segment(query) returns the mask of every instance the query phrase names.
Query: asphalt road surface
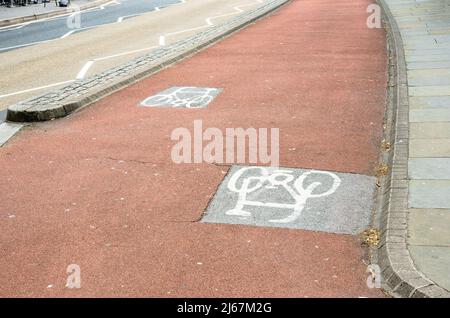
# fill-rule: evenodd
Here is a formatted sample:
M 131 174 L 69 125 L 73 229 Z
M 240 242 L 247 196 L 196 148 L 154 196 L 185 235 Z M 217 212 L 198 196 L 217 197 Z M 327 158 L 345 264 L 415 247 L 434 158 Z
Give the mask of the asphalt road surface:
M 49 19 L 41 20 L 31 23 L 27 23 L 17 26 L 0 29 L 0 52 L 16 49 L 21 47 L 39 43 L 67 36 L 76 32 L 81 32 L 97 26 L 112 23 L 147 12 L 173 4 L 181 2 L 180 0 L 151 0 L 147 1 L 135 0 L 121 0 L 119 1 L 111 1 L 99 7 L 77 13 Z

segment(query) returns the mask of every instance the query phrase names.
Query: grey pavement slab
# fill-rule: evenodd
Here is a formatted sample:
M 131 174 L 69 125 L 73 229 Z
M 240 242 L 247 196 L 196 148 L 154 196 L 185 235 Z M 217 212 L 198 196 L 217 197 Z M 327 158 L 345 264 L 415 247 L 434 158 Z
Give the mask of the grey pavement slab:
M 158 107 L 181 108 L 204 108 L 208 106 L 223 89 L 217 88 L 187 87 L 172 87 L 147 98 L 139 104 L 140 106 L 147 107 Z
M 437 86 L 444 85 L 450 85 L 450 68 L 442 69 L 424 69 L 410 70 L 407 72 L 408 80 L 408 84 L 412 86 L 420 86 L 433 85 Z M 450 56 L 449 58 L 449 64 L 450 62 Z
M 405 54 L 406 56 L 413 55 L 446 55 L 450 54 L 450 48 L 427 48 L 419 49 L 405 48 Z
M 279 227 L 349 234 L 358 234 L 369 226 L 373 205 L 373 200 L 376 178 L 363 175 L 302 169 L 244 166 L 233 166 L 220 185 L 214 197 L 210 203 L 201 222 L 250 225 L 254 226 Z
M 416 62 L 411 62 L 407 63 L 407 68 L 408 70 L 425 69 L 443 69 L 450 68 L 450 61 L 446 60 L 447 61 L 436 61 Z
M 448 246 L 450 247 L 450 209 L 411 209 L 409 213 L 408 224 L 408 235 L 409 233 L 408 243 L 412 245 Z
M 441 286 L 446 289 L 450 291 L 450 277 L 449 273 L 450 265 L 450 247 L 442 247 L 420 246 L 415 246 L 413 245 L 408 247 L 411 254 L 413 260 L 418 269 L 424 273 L 427 277 Z
M 409 112 L 409 121 L 412 123 L 438 122 L 446 122 L 450 121 L 450 107 L 446 108 L 424 109 L 411 109 Z
M 450 157 L 450 139 L 411 139 L 409 145 L 409 157 L 412 158 L 420 157 L 423 158 L 446 158 Z
M 414 43 L 414 42 L 418 44 L 420 43 L 425 44 L 436 45 L 434 44 L 446 43 L 450 42 L 450 34 L 432 35 L 419 35 L 407 34 L 403 33 L 402 36 L 403 41 L 407 43 Z
M 408 161 L 408 173 L 410 178 L 413 179 L 443 180 L 447 179 L 450 180 L 450 158 L 410 158 Z
M 409 95 L 412 96 L 450 96 L 450 85 L 441 85 L 439 86 L 423 86 L 409 87 Z
M 410 122 L 410 138 L 414 139 L 433 138 L 439 139 L 443 138 L 446 139 L 450 138 L 450 121 L 448 122 Z
M 409 120 L 411 123 L 416 122 L 420 123 L 421 122 L 446 122 L 450 121 L 450 107 L 446 108 L 423 109 L 411 109 L 409 112 Z
M 450 61 L 450 54 L 421 54 L 423 55 L 415 54 L 411 54 L 406 56 L 406 62 L 426 62 L 445 61 Z
M 411 110 L 422 109 L 450 109 L 450 96 L 427 96 L 425 97 L 409 97 L 409 106 Z
M 420 49 L 418 50 L 425 49 L 450 49 L 450 43 L 437 43 L 434 41 L 429 40 L 431 41 L 424 41 L 412 42 L 412 41 L 405 43 L 405 48 L 410 49 Z
M 0 146 L 2 146 L 16 133 L 24 126 L 20 124 L 19 124 L 4 122 L 0 124 Z
M 445 209 L 450 209 L 450 180 L 410 180 L 409 185 L 409 196 L 408 200 L 409 204 L 409 208 L 422 208 Z

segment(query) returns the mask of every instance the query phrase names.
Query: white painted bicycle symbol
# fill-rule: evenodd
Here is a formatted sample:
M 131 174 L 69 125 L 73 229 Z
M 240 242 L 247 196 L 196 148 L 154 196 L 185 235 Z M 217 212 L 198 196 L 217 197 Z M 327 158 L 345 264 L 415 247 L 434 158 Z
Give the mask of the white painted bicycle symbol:
M 245 167 L 237 171 L 230 179 L 227 186 L 230 191 L 238 193 L 238 197 L 236 205 L 233 209 L 227 211 L 225 214 L 242 217 L 250 217 L 252 213 L 244 210 L 244 206 L 270 207 L 284 209 L 291 209 L 292 213 L 285 218 L 268 220 L 269 222 L 276 223 L 290 223 L 295 221 L 300 217 L 308 199 L 317 198 L 328 196 L 334 193 L 341 183 L 341 179 L 335 174 L 330 172 L 313 170 L 304 173 L 297 178 L 288 170 L 270 170 L 264 167 Z M 262 202 L 248 199 L 249 194 L 253 194 L 253 198 L 257 194 L 270 196 L 270 191 L 280 187 L 284 188 L 294 200 L 295 204 L 271 202 Z M 332 183 L 328 190 L 320 193 L 312 193 L 323 183 L 319 182 L 313 182 L 305 187 L 305 179 L 315 175 L 323 175 L 331 177 Z M 259 175 L 242 178 L 243 174 L 251 170 L 259 170 Z M 237 185 L 242 182 L 240 186 Z
M 158 94 L 150 97 L 141 103 L 142 106 L 148 106 L 155 107 L 159 106 L 174 107 L 199 108 L 203 107 L 207 105 L 214 99 L 217 89 L 213 88 L 184 87 L 177 87 L 177 88 L 165 91 Z

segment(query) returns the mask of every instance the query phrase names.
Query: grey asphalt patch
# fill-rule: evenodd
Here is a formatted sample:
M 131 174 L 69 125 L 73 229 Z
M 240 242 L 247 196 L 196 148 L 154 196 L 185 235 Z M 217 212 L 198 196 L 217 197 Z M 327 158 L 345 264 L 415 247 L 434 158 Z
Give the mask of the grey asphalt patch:
M 70 31 L 76 30 L 68 27 L 67 22 L 67 17 L 63 16 L 47 20 L 43 20 L 28 24 L 19 29 L 14 28 L 0 32 L 0 53 L 16 49 L 20 46 L 24 46 L 31 45 L 37 42 L 57 39 Z M 146 1 L 132 0 L 119 3 L 121 5 L 105 6 L 103 10 L 94 9 L 92 10 L 81 11 L 80 17 L 81 27 L 77 32 L 82 32 L 89 28 L 95 27 L 111 23 L 116 23 L 119 17 L 142 14 L 155 10 L 155 7 L 163 8 L 180 2 L 179 0 L 150 0 Z
M 140 106 L 147 107 L 157 107 L 188 108 L 204 108 L 208 106 L 221 91 L 221 89 L 217 88 L 188 87 L 187 87 L 172 87 L 148 98 L 141 102 Z
M 358 234 L 369 226 L 373 205 L 373 197 L 375 189 L 376 178 L 371 176 L 304 169 L 245 166 L 233 166 L 219 187 L 217 192 L 208 207 L 204 216 L 201 221 L 208 223 L 238 224 L 271 227 L 278 227 L 319 231 L 344 234 Z

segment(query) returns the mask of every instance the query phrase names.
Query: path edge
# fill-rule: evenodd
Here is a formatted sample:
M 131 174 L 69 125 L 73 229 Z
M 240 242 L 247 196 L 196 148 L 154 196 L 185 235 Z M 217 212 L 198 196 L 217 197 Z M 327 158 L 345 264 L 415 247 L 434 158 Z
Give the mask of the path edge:
M 409 138 L 409 106 L 407 73 L 403 41 L 397 24 L 385 0 L 376 0 L 381 9 L 387 35 L 389 79 L 388 86 L 384 138 L 391 146 L 391 150 L 385 152 L 382 156 L 383 163 L 388 165 L 389 171 L 386 176 L 381 177 L 381 185 L 377 213 L 379 218 L 378 223 L 381 235 L 379 244 L 376 250 L 376 261 L 380 267 L 383 289 L 394 297 L 415 298 L 450 298 L 450 293 L 435 283 L 415 267 L 408 249 L 408 195 L 409 189 L 408 166 Z

